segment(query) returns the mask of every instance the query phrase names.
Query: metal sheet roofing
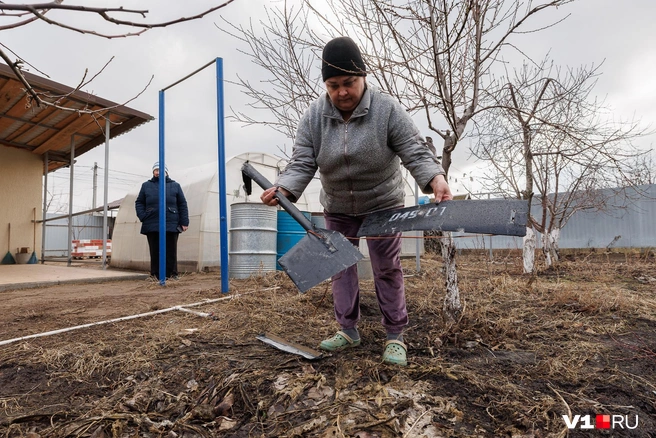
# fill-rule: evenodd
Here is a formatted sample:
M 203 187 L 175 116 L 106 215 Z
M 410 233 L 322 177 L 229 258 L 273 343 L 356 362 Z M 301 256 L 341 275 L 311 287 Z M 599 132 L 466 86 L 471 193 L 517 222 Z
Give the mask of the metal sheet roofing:
M 41 156 L 48 152 L 48 169 L 44 169 L 44 173 L 53 171 L 70 164 L 72 137 L 75 143 L 74 152 L 76 158 L 105 142 L 105 118 L 108 111 L 111 123 L 110 128 L 110 139 L 129 131 L 134 128 L 153 119 L 150 115 L 27 72 L 23 73 L 31 87 L 37 92 L 57 97 L 57 107 L 42 105 L 30 104 L 25 88 L 9 66 L 0 63 L 0 146 L 20 148 Z M 95 113 L 89 114 L 89 110 Z

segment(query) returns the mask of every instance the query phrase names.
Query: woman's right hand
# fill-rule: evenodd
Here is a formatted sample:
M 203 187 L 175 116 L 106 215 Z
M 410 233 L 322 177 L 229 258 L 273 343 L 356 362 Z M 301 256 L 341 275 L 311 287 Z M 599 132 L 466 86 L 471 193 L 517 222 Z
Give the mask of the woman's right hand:
M 276 187 L 274 186 L 264 191 L 260 198 L 263 203 L 270 206 L 278 206 L 278 200 L 275 196 L 277 191 L 286 197 L 288 197 L 292 194 L 284 188 Z

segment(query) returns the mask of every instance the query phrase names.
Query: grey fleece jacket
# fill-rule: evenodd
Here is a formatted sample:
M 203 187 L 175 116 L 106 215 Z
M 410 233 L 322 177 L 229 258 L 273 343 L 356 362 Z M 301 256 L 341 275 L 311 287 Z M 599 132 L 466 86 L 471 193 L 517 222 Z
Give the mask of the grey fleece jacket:
M 313 102 L 300 120 L 290 163 L 280 175 L 275 184 L 288 190 L 297 200 L 318 170 L 322 186 L 320 201 L 327 212 L 354 215 L 361 215 L 404 205 L 403 177 L 401 171 L 400 162 L 408 169 L 424 193 L 433 193 L 429 183 L 437 174 L 444 174 L 442 167 L 426 145 L 413 121 L 400 104 L 391 97 L 372 87 L 368 87 L 348 122 L 344 122 L 339 110 L 334 106 L 326 93 Z

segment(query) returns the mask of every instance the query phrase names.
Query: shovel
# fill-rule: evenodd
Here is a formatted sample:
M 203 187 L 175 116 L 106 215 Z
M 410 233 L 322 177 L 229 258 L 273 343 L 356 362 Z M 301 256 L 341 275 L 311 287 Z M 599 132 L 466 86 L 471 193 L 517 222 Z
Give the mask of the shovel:
M 302 293 L 332 276 L 357 263 L 363 256 L 351 242 L 339 232 L 318 228 L 306 217 L 281 192 L 275 194 L 280 206 L 285 210 L 306 230 L 307 234 L 278 260 L 279 264 Z M 246 162 L 241 168 L 243 176 L 252 179 L 264 190 L 274 186 L 250 164 Z M 249 184 L 245 177 L 245 185 L 248 191 Z
M 443 201 L 437 204 L 433 203 L 373 213 L 367 216 L 359 230 L 358 237 L 367 236 L 376 236 L 406 231 L 423 230 L 450 231 L 485 234 L 516 236 L 525 236 L 529 212 L 529 201 L 523 200 L 490 199 L 486 200 L 471 200 Z

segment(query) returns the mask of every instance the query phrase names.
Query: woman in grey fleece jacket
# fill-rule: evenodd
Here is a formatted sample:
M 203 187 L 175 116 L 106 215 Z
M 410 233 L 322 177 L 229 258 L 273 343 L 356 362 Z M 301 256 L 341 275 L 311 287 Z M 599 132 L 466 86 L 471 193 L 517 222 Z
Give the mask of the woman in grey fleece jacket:
M 292 200 L 298 199 L 318 170 L 322 186 L 320 201 L 325 210 L 326 228 L 340 232 L 358 246 L 357 231 L 368 213 L 404 206 L 403 180 L 400 164 L 408 169 L 424 193 L 433 193 L 437 202 L 452 198 L 442 167 L 426 145 L 412 120 L 396 100 L 365 84 L 366 69 L 357 45 L 348 36 L 331 40 L 324 48 L 322 59 L 322 76 L 328 91 L 311 104 L 299 123 L 291 161 L 273 187 L 262 194 L 261 199 L 266 205 L 278 205 L 274 195 L 277 190 Z M 402 332 L 408 321 L 402 271 L 400 261 L 401 241 L 399 232 L 386 239 L 367 240 L 375 281 L 375 289 L 387 337 L 383 352 L 383 362 L 402 365 L 408 364 Z M 361 342 L 357 327 L 360 316 L 357 264 L 332 277 L 332 287 L 335 315 L 341 329 L 332 337 L 321 342 L 320 348 L 332 351 L 358 346 Z

